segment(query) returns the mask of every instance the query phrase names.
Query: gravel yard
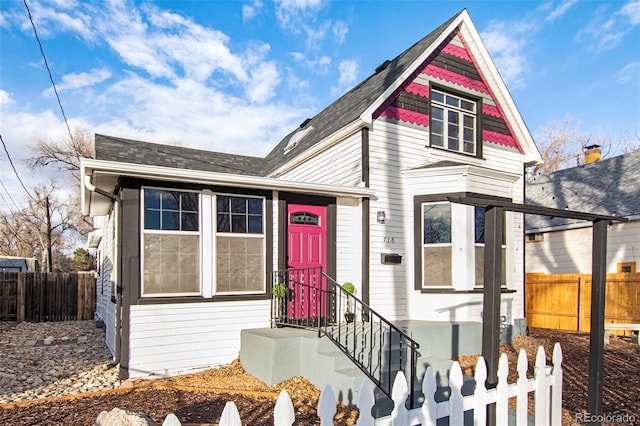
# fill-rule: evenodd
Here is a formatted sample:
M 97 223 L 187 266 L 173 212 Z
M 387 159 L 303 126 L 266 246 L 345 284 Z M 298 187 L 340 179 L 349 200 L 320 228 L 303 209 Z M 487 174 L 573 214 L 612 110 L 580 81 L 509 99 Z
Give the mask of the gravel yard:
M 227 366 L 167 379 L 141 380 L 132 383 L 133 387 L 108 391 L 100 389 L 114 389 L 120 386 L 115 368 L 108 368 L 111 358 L 102 341 L 102 330 L 94 328 L 93 322 L 21 324 L 17 329 L 0 331 L 0 353 L 9 361 L 0 367 L 0 402 L 23 401 L 0 406 L 0 424 L 25 425 L 92 425 L 100 412 L 118 407 L 142 411 L 161 424 L 167 414 L 174 412 L 184 423 L 205 424 L 217 422 L 226 401 L 234 400 L 246 425 L 272 425 L 273 407 L 279 391 L 284 388 L 291 395 L 296 411 L 296 425 L 320 424 L 315 415 L 319 390 L 303 378 L 297 377 L 270 387 L 244 371 L 238 361 Z M 538 344 L 543 344 L 550 358 L 553 343 L 560 342 L 564 355 L 563 370 L 564 374 L 563 405 L 566 410 L 564 425 L 576 425 L 575 414 L 586 412 L 589 338 L 587 334 L 532 329 L 529 337 L 514 342 L 515 350 L 524 347 L 533 359 Z M 640 400 L 636 397 L 640 387 L 640 347 L 622 338 L 614 338 L 605 348 L 605 379 L 603 405 L 605 414 L 637 416 L 640 411 Z M 335 425 L 353 425 L 358 412 L 340 405 Z M 513 348 L 504 347 L 510 358 L 517 353 Z M 640 419 L 617 424 L 640 424 Z M 55 337 L 49 346 L 43 341 L 48 337 Z

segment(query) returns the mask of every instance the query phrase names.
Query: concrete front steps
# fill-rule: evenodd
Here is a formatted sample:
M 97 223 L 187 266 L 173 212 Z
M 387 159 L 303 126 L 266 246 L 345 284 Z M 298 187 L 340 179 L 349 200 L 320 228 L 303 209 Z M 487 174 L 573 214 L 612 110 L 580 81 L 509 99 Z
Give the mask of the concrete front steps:
M 319 338 L 317 331 L 292 328 L 242 330 L 241 339 L 240 361 L 246 371 L 262 380 L 268 385 L 275 384 L 294 376 L 302 376 L 321 389 L 328 383 L 332 388 L 338 401 L 350 405 L 356 404 L 358 388 L 366 376 L 327 336 Z M 481 350 L 481 323 L 459 323 L 416 321 L 399 321 L 395 324 L 420 344 L 415 383 L 416 395 L 415 405 L 421 404 L 424 398 L 420 391 L 422 379 L 426 370 L 430 365 L 435 372 L 439 388 L 436 397 L 437 401 L 448 399 L 448 377 L 452 357 L 479 354 Z M 392 404 L 382 391 L 376 390 L 376 418 L 391 413 Z M 465 378 L 463 393 L 473 393 L 474 384 L 472 378 Z M 381 373 L 384 382 L 389 380 L 388 370 L 383 369 Z M 410 372 L 408 365 L 404 371 L 408 378 Z M 390 344 L 392 339 L 386 339 Z
M 348 405 L 355 405 L 358 391 L 361 383 L 366 377 L 362 371 L 325 336 L 318 338 L 317 331 L 286 327 L 269 329 L 253 329 L 243 330 L 241 334 L 241 341 L 240 360 L 244 369 L 270 386 L 295 376 L 303 376 L 318 388 L 323 389 L 326 384 L 330 384 L 338 401 Z

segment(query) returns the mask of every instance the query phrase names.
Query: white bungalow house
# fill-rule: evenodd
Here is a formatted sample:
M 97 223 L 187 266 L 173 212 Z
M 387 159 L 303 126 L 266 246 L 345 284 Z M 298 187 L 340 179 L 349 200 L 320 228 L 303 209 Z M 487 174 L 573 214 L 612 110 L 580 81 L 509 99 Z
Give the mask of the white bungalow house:
M 106 328 L 106 343 L 121 367 L 121 377 L 165 375 L 227 363 L 239 356 L 241 330 L 271 326 L 271 291 L 273 271 L 316 265 L 339 283 L 352 282 L 360 298 L 388 320 L 482 321 L 483 209 L 449 202 L 447 197 L 468 195 L 522 203 L 524 199 L 524 167 L 540 161 L 539 152 L 466 10 L 462 11 L 392 60 L 383 61 L 373 74 L 285 137 L 264 159 L 184 148 L 101 135 L 95 137 L 96 159 L 82 159 L 82 204 L 84 213 L 94 217 L 101 228 L 91 239 L 99 254 L 98 313 Z M 509 324 L 523 317 L 523 214 L 507 212 L 504 244 L 505 268 L 503 276 L 502 313 Z

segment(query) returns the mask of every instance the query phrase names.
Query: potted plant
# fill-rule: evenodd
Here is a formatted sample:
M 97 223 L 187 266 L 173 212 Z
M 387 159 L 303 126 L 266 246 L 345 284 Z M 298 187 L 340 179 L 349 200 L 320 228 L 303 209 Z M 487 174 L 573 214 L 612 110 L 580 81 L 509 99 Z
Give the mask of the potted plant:
M 286 311 L 286 305 L 285 298 L 288 290 L 286 285 L 282 282 L 278 282 L 272 286 L 272 293 L 275 303 L 275 319 L 278 321 L 284 321 L 286 316 L 285 309 Z
M 344 314 L 346 323 L 354 322 L 355 314 L 352 309 L 352 303 L 351 299 L 350 294 L 352 295 L 356 293 L 356 289 L 353 283 L 347 282 L 342 285 L 342 290 L 343 294 L 345 294 L 347 298 L 346 303 L 346 310 Z

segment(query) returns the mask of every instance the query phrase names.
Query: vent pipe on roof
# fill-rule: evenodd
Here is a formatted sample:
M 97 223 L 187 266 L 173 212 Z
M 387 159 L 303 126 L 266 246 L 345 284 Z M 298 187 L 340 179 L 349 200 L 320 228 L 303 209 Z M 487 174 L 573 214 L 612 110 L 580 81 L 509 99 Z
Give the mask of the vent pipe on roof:
M 600 145 L 595 144 L 591 145 L 585 147 L 585 151 L 584 154 L 585 156 L 584 160 L 584 164 L 587 165 L 592 164 L 598 161 L 602 158 L 600 147 Z

